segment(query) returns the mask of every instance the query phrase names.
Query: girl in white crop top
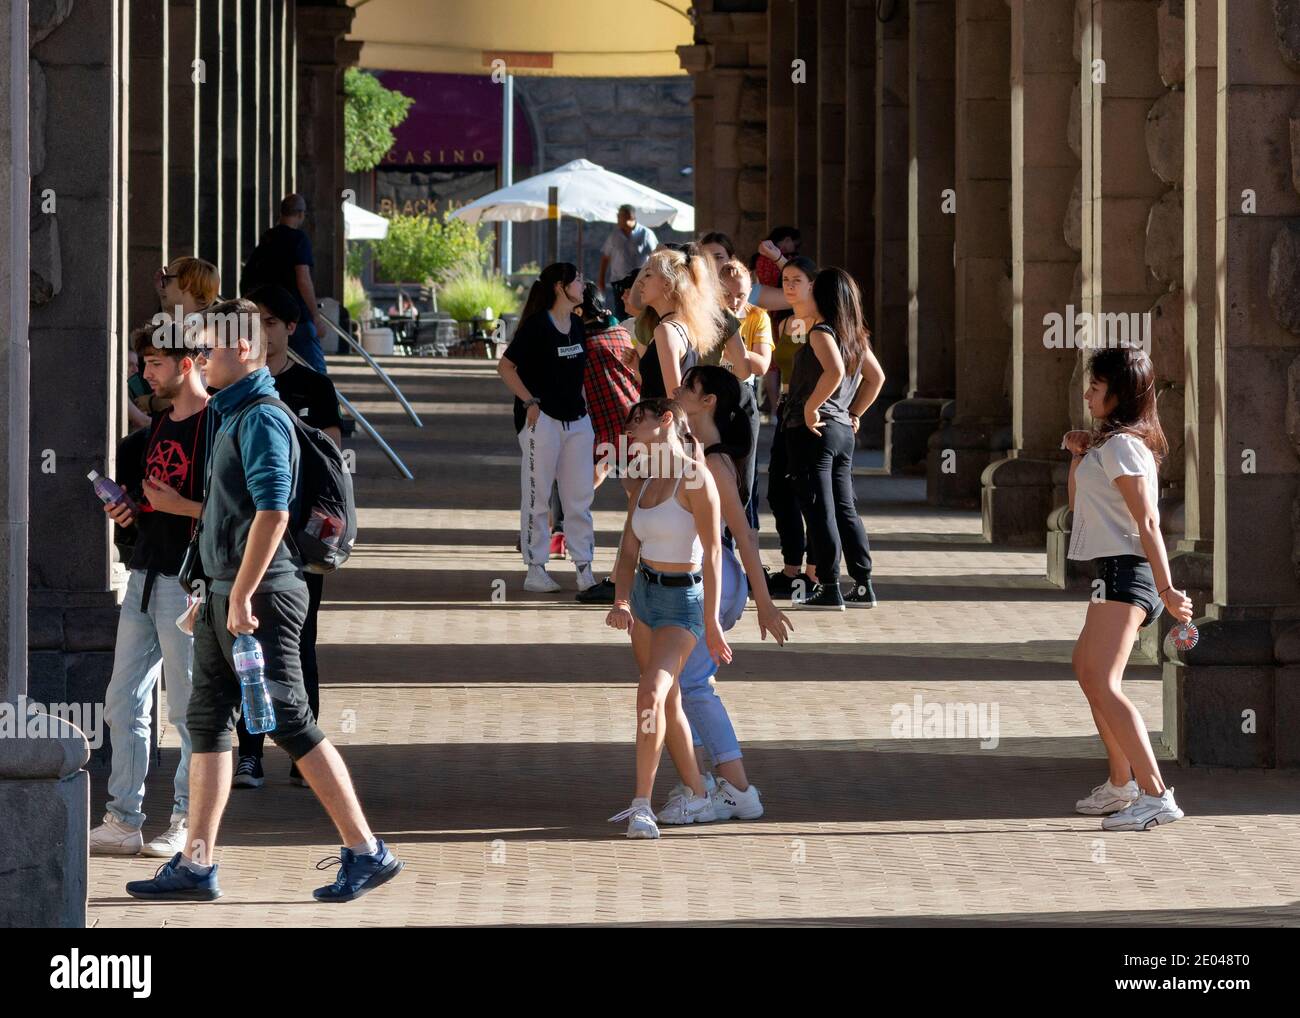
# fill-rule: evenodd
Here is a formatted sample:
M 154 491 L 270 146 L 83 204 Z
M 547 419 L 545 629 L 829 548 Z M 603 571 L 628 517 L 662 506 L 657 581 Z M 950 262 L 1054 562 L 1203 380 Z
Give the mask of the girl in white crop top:
M 1123 347 L 1099 350 L 1089 361 L 1089 383 L 1084 397 L 1096 425 L 1093 432 L 1069 431 L 1061 444 L 1072 453 L 1068 492 L 1073 516 L 1070 559 L 1092 559 L 1097 574 L 1084 625 L 1073 654 L 1074 671 L 1091 708 L 1108 755 L 1109 778 L 1076 804 L 1076 812 L 1104 816 L 1101 827 L 1108 830 L 1143 830 L 1180 819 L 1183 815 L 1162 779 L 1142 718 L 1121 689 L 1122 672 L 1140 628 L 1156 619 L 1163 607 L 1179 622 L 1192 618 L 1192 602 L 1172 585 L 1166 550 L 1159 526 L 1157 459 L 1167 448 L 1156 412 L 1153 370 L 1149 356 L 1140 349 Z
M 701 638 L 717 661 L 730 661 L 732 655 L 719 622 L 721 547 L 718 491 L 708 471 L 702 466 L 694 440 L 688 435 L 681 407 L 672 400 L 657 398 L 634 404 L 624 430 L 631 452 L 638 457 L 631 470 L 648 472 L 627 515 L 614 573 L 615 602 L 605 621 L 613 628 L 629 631 L 639 674 L 636 702 L 636 785 L 631 807 L 610 819 L 627 821 L 629 838 L 658 838 L 657 818 L 649 802 L 665 742 L 691 794 L 684 809 L 690 823 L 714 820 L 715 812 L 695 760 L 691 730 L 682 706 L 678 677 L 684 663 Z
M 684 507 L 679 497 L 682 479 L 678 476 L 668 497 L 655 506 L 647 508 L 641 503 L 650 482 L 642 483 L 631 517 L 631 525 L 634 536 L 640 543 L 641 559 L 651 562 L 680 563 L 689 562 L 694 570 L 699 568 L 703 561 L 703 551 L 692 513 Z

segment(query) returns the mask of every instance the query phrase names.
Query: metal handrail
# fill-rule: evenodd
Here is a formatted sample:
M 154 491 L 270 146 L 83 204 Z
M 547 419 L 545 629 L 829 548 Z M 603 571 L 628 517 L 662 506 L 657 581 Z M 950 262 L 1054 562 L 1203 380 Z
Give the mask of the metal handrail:
M 413 475 L 398 455 L 371 424 L 335 386 L 335 396 L 344 407 L 348 413 L 375 442 L 388 457 L 392 463 L 407 480 L 414 480 Z M 306 361 L 291 349 L 286 351 L 291 360 L 310 368 Z
M 393 381 L 367 351 L 333 321 L 323 315 L 321 317 L 333 330 L 337 335 L 348 343 L 357 353 L 361 355 L 374 370 L 398 400 L 415 427 L 423 427 L 422 421 Z

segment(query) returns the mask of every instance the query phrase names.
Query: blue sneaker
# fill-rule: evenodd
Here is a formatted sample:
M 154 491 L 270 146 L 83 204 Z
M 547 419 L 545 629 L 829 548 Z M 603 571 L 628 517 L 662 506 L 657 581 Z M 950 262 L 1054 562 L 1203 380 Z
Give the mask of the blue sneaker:
M 199 875 L 181 865 L 182 855 L 178 852 L 167 862 L 160 866 L 153 879 L 127 882 L 126 892 L 133 897 L 143 899 L 189 901 L 211 901 L 223 896 L 217 881 L 217 865 L 213 865 L 207 875 Z
M 331 856 L 317 863 L 316 869 L 326 869 L 335 864 L 340 865 L 334 884 L 316 889 L 313 893 L 315 899 L 322 902 L 345 902 L 357 898 L 394 878 L 404 868 L 404 864 L 394 856 L 381 839 L 377 839 L 378 849 L 373 855 L 357 855 L 347 848 L 342 848 L 338 858 Z

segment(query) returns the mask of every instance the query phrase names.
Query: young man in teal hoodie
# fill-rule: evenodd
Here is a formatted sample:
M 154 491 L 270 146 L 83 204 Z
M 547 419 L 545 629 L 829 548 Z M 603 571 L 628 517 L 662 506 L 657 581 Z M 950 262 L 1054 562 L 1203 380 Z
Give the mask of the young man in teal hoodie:
M 242 697 L 233 659 L 233 642 L 239 634 L 254 634 L 261 645 L 277 724 L 271 736 L 293 759 L 337 827 L 344 845 L 336 882 L 313 892 L 317 901 L 350 901 L 395 877 L 403 865 L 367 825 L 343 759 L 321 731 L 307 703 L 298 645 L 309 602 L 301 561 L 283 537 L 298 503 L 299 449 L 294 424 L 279 406 L 250 404 L 277 391 L 265 365 L 267 353 L 256 304 L 233 299 L 208 310 L 200 353 L 208 384 L 220 390 L 211 398 L 222 424 L 211 440 L 199 548 L 209 586 L 194 617 L 194 679 L 187 719 L 193 748 L 190 776 L 190 838 L 186 849 L 164 865 L 153 879 L 127 883 L 127 892 L 138 899 L 211 900 L 220 897 L 214 846 L 232 781 L 231 734 Z

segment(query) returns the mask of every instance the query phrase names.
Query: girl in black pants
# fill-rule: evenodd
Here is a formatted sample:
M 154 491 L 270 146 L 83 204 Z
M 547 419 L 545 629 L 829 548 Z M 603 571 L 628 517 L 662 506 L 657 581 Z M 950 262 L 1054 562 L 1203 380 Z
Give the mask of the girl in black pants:
M 782 555 L 783 571 L 769 575 L 769 592 L 774 599 L 804 598 L 816 586 L 815 569 L 816 557 L 811 547 L 790 473 L 786 436 L 781 424 L 787 402 L 793 364 L 793 360 L 782 370 L 781 391 L 774 415 L 776 424 L 769 455 L 767 499 L 775 520 Z M 782 270 L 782 291 L 794 312 L 780 323 L 775 360 L 779 365 L 784 343 L 799 349 L 806 341 L 808 332 L 818 319 L 812 295 L 812 285 L 818 273 L 813 260 L 797 255 L 787 261 Z M 803 573 L 805 559 L 808 564 L 808 573 Z
M 879 395 L 885 376 L 869 345 L 869 333 L 863 317 L 858 289 L 851 276 L 836 267 L 819 272 L 812 287 L 817 319 L 796 355 L 782 423 L 792 477 L 808 530 L 820 582 L 801 606 L 843 611 L 846 599 L 838 589 L 839 561 L 843 549 L 847 569 L 857 584 L 846 600 L 872 607 L 877 603 L 871 584 L 871 561 L 867 536 L 856 507 L 851 470 L 859 418 Z

